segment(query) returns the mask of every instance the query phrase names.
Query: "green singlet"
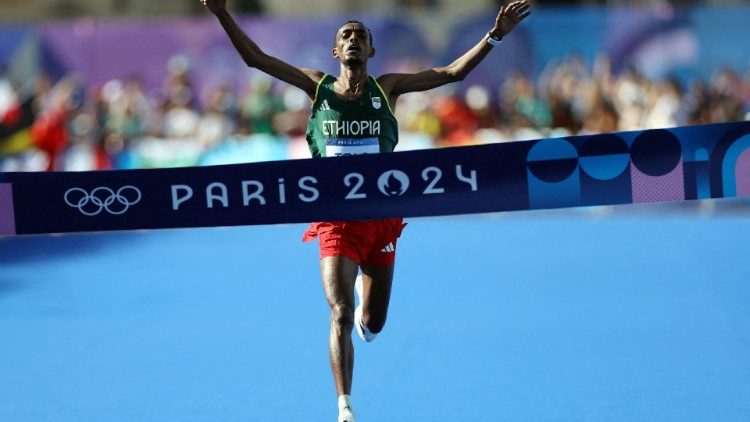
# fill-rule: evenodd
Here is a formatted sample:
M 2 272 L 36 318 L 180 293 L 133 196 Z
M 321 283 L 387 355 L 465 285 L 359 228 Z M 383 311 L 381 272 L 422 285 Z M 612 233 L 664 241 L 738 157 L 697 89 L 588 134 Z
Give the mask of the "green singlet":
M 335 94 L 333 87 L 336 78 L 331 75 L 325 75 L 319 82 L 307 127 L 306 138 L 313 157 L 330 157 L 385 152 L 392 152 L 398 142 L 398 126 L 387 98 L 375 79 L 368 75 L 366 88 L 360 98 L 353 100 L 343 100 Z

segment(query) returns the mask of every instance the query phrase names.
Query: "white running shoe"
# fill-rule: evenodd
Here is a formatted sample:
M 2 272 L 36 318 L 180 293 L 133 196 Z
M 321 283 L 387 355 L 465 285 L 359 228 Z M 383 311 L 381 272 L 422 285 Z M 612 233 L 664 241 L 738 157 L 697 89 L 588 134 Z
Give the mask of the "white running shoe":
M 354 317 L 354 324 L 359 337 L 366 342 L 372 342 L 376 337 L 378 333 L 372 333 L 365 325 L 363 319 L 363 283 L 362 276 L 360 273 L 355 280 L 355 289 L 358 299 L 358 304 L 355 310 Z
M 356 422 L 356 418 L 351 407 L 347 406 L 345 406 L 339 410 L 338 422 Z

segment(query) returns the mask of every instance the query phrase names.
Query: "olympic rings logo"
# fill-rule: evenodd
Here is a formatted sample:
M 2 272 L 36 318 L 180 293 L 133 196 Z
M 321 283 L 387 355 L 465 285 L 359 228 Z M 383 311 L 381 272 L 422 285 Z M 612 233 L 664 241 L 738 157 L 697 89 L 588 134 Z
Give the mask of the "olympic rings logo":
M 90 216 L 95 216 L 105 211 L 113 215 L 119 215 L 123 214 L 133 205 L 137 204 L 141 199 L 142 195 L 139 189 L 131 185 L 127 185 L 120 188 L 116 191 L 107 187 L 98 187 L 89 192 L 81 188 L 76 187 L 69 189 L 65 192 L 64 199 L 67 205 L 78 209 L 83 215 Z

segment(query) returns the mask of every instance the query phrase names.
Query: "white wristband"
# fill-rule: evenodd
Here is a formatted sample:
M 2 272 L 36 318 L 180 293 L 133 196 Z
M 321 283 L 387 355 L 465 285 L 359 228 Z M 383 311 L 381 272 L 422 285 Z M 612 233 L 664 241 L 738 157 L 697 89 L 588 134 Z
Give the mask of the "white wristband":
M 491 45 L 496 46 L 501 44 L 502 38 L 503 37 L 497 38 L 493 37 L 491 33 L 492 32 L 488 32 L 486 36 L 487 36 L 487 42 Z

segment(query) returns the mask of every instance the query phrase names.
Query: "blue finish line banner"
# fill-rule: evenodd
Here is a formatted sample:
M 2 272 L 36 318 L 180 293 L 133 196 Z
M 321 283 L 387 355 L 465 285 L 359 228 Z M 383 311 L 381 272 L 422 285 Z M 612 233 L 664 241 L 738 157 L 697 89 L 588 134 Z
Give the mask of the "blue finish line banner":
M 568 207 L 750 196 L 750 122 L 732 123 L 616 133 L 475 146 L 344 157 L 202 167 L 88 172 L 26 173 L 0 173 L 0 235 L 244 225 L 445 215 Z

